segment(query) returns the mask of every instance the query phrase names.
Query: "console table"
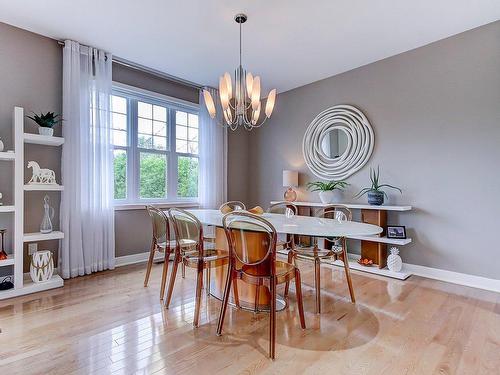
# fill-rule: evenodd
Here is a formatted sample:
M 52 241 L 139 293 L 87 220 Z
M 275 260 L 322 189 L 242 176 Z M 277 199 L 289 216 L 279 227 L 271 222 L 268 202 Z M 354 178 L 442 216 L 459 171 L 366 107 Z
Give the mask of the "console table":
M 406 205 L 397 206 L 395 205 L 385 205 L 377 206 L 365 204 L 349 203 L 343 203 L 339 202 L 335 204 L 341 204 L 352 210 L 361 210 L 361 221 L 365 223 L 372 224 L 382 227 L 383 231 L 380 235 L 372 236 L 361 236 L 353 235 L 347 236 L 348 239 L 361 240 L 361 257 L 373 260 L 374 266 L 368 267 L 360 265 L 357 261 L 360 257 L 350 254 L 349 262 L 350 268 L 367 272 L 395 278 L 403 280 L 412 275 L 403 269 L 399 272 L 393 272 L 388 270 L 386 266 L 387 256 L 387 245 L 403 246 L 412 242 L 412 238 L 400 239 L 386 238 L 387 218 L 388 211 L 404 212 L 412 210 L 412 206 Z M 290 202 L 298 207 L 299 215 L 314 216 L 315 210 L 330 205 L 319 202 Z M 271 204 L 277 203 L 283 201 L 271 201 Z M 335 265 L 336 261 L 331 263 Z

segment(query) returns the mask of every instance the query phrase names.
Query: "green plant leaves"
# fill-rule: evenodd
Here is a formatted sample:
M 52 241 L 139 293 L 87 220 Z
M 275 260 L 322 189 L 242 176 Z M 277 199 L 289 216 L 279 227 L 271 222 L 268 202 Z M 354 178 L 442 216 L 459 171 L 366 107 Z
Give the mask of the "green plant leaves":
M 29 116 L 27 115 L 26 117 L 32 120 L 36 123 L 41 127 L 51 128 L 55 126 L 57 123 L 61 121 L 61 120 L 57 118 L 61 116 L 60 115 L 53 112 L 41 113 L 38 115 L 33 112 L 33 116 Z
M 333 181 L 325 182 L 319 181 L 307 183 L 307 189 L 314 192 L 315 191 L 321 191 L 344 190 L 347 186 L 351 185 L 345 181 L 339 181 L 331 180 Z
M 370 173 L 371 187 L 367 187 L 360 190 L 360 192 L 355 195 L 354 198 L 358 198 L 371 191 L 382 192 L 387 199 L 388 197 L 386 193 L 386 192 L 381 189 L 384 188 L 391 188 L 397 190 L 399 190 L 402 195 L 402 190 L 399 188 L 392 185 L 386 184 L 379 184 L 380 169 L 378 165 L 376 171 L 374 168 L 370 168 Z

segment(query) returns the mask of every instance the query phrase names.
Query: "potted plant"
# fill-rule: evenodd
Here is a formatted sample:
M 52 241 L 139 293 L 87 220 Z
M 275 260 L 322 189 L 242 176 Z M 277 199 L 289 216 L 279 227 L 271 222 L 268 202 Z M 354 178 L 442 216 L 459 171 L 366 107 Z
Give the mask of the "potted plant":
M 32 120 L 39 125 L 38 130 L 40 135 L 53 136 L 53 127 L 62 120 L 56 119 L 61 115 L 55 114 L 52 112 L 47 112 L 47 113 L 38 115 L 33 112 L 33 116 L 26 116 Z
M 319 191 L 319 196 L 322 203 L 326 204 L 333 203 L 335 195 L 334 192 L 335 190 L 339 191 L 343 191 L 349 184 L 345 181 L 335 181 L 334 180 L 327 182 L 323 182 L 319 181 L 307 183 L 307 189 L 311 191 Z
M 381 188 L 391 188 L 397 190 L 402 194 L 402 190 L 400 188 L 387 184 L 379 184 L 379 166 L 376 171 L 370 167 L 370 171 L 371 187 L 367 187 L 362 189 L 359 193 L 355 195 L 355 198 L 358 198 L 366 194 L 368 195 L 368 203 L 371 205 L 382 205 L 384 202 L 384 196 L 387 197 L 387 194 Z

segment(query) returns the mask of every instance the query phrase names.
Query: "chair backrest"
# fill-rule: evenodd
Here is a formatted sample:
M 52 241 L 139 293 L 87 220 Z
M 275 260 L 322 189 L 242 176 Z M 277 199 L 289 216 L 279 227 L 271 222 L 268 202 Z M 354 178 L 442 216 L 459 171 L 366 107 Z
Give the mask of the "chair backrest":
M 275 275 L 276 247 L 277 234 L 275 229 L 271 223 L 261 217 L 247 212 L 236 211 L 226 214 L 223 218 L 223 224 L 226 235 L 229 248 L 229 254 L 231 263 L 234 269 L 252 276 L 270 276 Z
M 223 203 L 219 208 L 220 211 L 225 214 L 233 211 L 242 210 L 246 210 L 246 207 L 244 203 L 240 201 L 230 201 Z
M 348 221 L 352 221 L 352 214 L 351 210 L 347 207 L 343 205 L 337 204 L 333 204 L 322 208 L 316 212 L 315 216 L 321 218 L 333 219 L 341 222 Z M 337 244 L 342 237 L 327 237 L 324 239 L 332 243 Z
M 181 246 L 181 244 L 190 243 L 189 249 L 192 250 L 196 249 L 200 252 L 200 256 L 202 256 L 203 246 L 203 227 L 201 222 L 192 214 L 180 208 L 172 208 L 168 210 L 170 218 L 173 224 L 178 249 L 185 250 L 185 246 Z
M 168 218 L 165 212 L 151 205 L 147 205 L 146 208 L 152 222 L 153 236 L 154 240 L 158 243 L 162 243 L 170 240 L 170 227 Z
M 338 204 L 333 204 L 322 208 L 316 212 L 315 216 L 321 218 L 334 219 L 341 222 L 344 221 L 352 221 L 352 212 L 347 206 Z
M 298 208 L 292 203 L 284 201 L 270 205 L 266 212 L 270 213 L 281 214 L 288 216 L 288 217 L 297 215 L 298 211 Z

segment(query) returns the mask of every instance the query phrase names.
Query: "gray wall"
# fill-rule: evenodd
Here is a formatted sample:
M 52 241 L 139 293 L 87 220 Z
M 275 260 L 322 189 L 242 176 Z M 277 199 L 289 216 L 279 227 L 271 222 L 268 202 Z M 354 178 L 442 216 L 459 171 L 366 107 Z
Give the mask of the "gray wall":
M 368 185 L 369 167 L 380 165 L 382 181 L 401 187 L 405 193 L 401 196 L 390 191 L 390 203 L 412 204 L 416 209 L 412 212 L 389 216 L 389 223 L 406 225 L 414 243 L 401 248 L 401 254 L 405 262 L 493 278 L 500 279 L 500 260 L 497 243 L 494 239 L 499 228 L 500 197 L 500 21 L 318 82 L 278 95 L 276 111 L 267 125 L 249 135 L 249 180 L 253 186 L 249 189 L 249 204 L 267 205 L 270 200 L 279 199 L 283 192 L 281 181 L 283 168 L 300 170 L 300 200 L 318 200 L 317 195 L 304 191 L 305 182 L 316 179 L 305 166 L 301 150 L 302 137 L 310 121 L 321 111 L 333 105 L 343 103 L 351 104 L 361 109 L 372 123 L 376 136 L 376 144 L 372 157 L 363 169 L 348 179 L 352 185 L 345 195 L 345 201 L 350 201 L 359 188 Z
M 33 33 L 0 23 L 0 138 L 4 140 L 6 150 L 13 148 L 12 128 L 12 114 L 14 106 L 20 106 L 25 108 L 25 112 L 54 111 L 61 114 L 62 88 L 62 52 L 56 41 L 38 35 Z M 60 148 L 47 148 L 46 146 L 26 145 L 25 161 L 36 160 L 43 166 L 55 170 L 58 181 L 60 181 Z M 46 193 L 38 192 L 27 192 L 25 196 L 25 232 L 39 231 L 39 227 L 43 213 L 43 197 Z M 0 161 L 0 190 L 4 195 L 3 204 L 13 204 L 13 170 L 11 162 Z M 9 229 L 6 238 L 8 252 L 12 250 L 13 228 L 13 214 L 0 214 L 0 227 Z M 58 228 L 59 218 L 58 218 L 60 194 L 56 192 L 48 193 L 55 210 L 54 229 Z M 47 241 L 39 244 L 39 249 L 57 250 L 59 241 Z M 25 119 L 25 131 L 36 133 L 38 129 L 31 120 Z M 61 126 L 56 126 L 55 131 L 56 136 L 61 134 Z M 27 268 L 29 259 L 25 256 L 25 271 Z M 10 273 L 5 266 L 0 271 Z M 30 174 L 26 168 L 26 176 Z

